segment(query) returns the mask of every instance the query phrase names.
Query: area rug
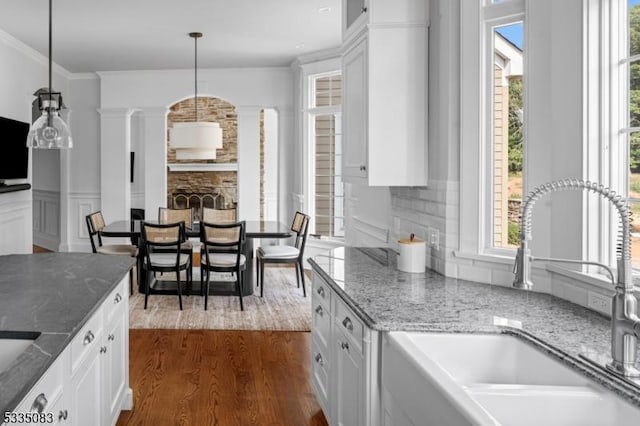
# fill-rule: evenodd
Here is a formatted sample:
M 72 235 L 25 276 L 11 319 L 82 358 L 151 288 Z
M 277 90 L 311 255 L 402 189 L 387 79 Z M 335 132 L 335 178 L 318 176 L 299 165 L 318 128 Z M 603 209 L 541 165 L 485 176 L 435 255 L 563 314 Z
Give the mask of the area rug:
M 265 281 L 264 298 L 260 297 L 260 289 L 256 288 L 254 294 L 243 298 L 244 311 L 240 311 L 239 296 L 208 296 L 208 310 L 204 311 L 204 297 L 197 295 L 183 296 L 183 310 L 179 311 L 178 296 L 166 295 L 149 295 L 148 308 L 144 310 L 144 295 L 137 292 L 130 298 L 130 316 L 129 320 L 131 329 L 200 329 L 309 331 L 311 323 L 311 304 L 310 279 L 306 279 L 308 297 L 303 297 L 302 289 L 297 287 L 294 267 L 265 267 Z M 199 279 L 199 268 L 194 268 L 194 281 Z

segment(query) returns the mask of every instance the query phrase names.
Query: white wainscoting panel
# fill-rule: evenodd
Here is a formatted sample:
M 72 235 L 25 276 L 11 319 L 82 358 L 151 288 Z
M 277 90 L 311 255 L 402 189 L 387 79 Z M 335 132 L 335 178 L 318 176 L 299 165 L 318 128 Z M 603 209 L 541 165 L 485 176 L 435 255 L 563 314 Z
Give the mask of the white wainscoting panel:
M 60 193 L 57 191 L 37 190 L 33 189 L 33 244 L 46 248 L 53 251 L 58 251 L 61 239 L 60 232 Z
M 87 252 L 91 251 L 91 247 L 85 220 L 85 216 L 100 209 L 101 200 L 99 192 L 73 192 L 69 194 L 70 209 L 69 207 L 68 228 L 70 233 L 68 245 L 61 247 L 61 251 L 68 251 Z M 105 218 L 105 222 L 109 223 L 109 219 Z
M 33 240 L 32 223 L 32 191 L 26 190 L 16 192 L 0 194 L 0 254 L 31 253 Z

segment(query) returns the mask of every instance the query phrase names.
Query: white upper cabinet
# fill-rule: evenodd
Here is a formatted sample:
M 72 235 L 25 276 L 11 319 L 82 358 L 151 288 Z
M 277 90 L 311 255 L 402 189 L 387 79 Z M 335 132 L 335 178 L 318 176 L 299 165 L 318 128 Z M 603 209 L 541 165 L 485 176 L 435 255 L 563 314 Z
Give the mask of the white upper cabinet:
M 369 0 L 353 1 L 343 1 L 343 130 L 344 157 L 343 172 L 345 181 L 365 183 L 371 186 L 425 186 L 427 182 L 427 98 L 428 1 L 422 0 Z

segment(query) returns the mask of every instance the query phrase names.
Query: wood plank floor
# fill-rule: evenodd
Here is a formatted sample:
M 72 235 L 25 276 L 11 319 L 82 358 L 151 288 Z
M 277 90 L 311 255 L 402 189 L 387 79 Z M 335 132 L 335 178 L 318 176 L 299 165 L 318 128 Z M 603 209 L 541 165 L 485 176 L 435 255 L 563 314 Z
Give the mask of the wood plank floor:
M 310 332 L 221 331 L 217 330 L 130 330 L 130 383 L 134 393 L 134 410 L 122 412 L 116 425 L 276 425 L 280 426 L 328 425 L 312 390 L 310 380 Z

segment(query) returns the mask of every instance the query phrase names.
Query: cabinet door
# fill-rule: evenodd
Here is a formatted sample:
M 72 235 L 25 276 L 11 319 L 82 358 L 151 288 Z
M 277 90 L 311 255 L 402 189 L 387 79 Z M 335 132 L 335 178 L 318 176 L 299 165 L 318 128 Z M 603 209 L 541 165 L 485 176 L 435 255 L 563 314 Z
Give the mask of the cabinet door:
M 69 418 L 72 424 L 77 426 L 98 425 L 102 424 L 102 385 L 101 381 L 102 373 L 102 357 L 101 350 L 104 346 L 94 344 L 84 361 L 78 368 L 72 378 L 71 385 L 71 390 L 72 408 L 69 414 Z
M 362 425 L 364 420 L 363 405 L 363 360 L 361 352 L 352 348 L 348 338 L 340 330 L 334 330 L 335 354 L 333 368 L 335 372 L 334 378 L 336 383 L 336 387 L 334 405 L 334 420 L 337 425 L 343 426 Z
M 346 182 L 351 178 L 367 178 L 367 144 L 368 136 L 367 131 L 368 123 L 367 110 L 368 106 L 367 43 L 367 39 L 363 39 L 346 52 L 343 58 L 343 148 L 343 175 Z
M 120 413 L 123 393 L 125 392 L 127 359 L 126 356 L 126 340 L 128 337 L 124 315 L 117 315 L 109 325 L 106 332 L 104 347 L 107 348 L 103 358 L 104 364 L 104 378 L 105 424 L 110 425 L 115 423 Z

